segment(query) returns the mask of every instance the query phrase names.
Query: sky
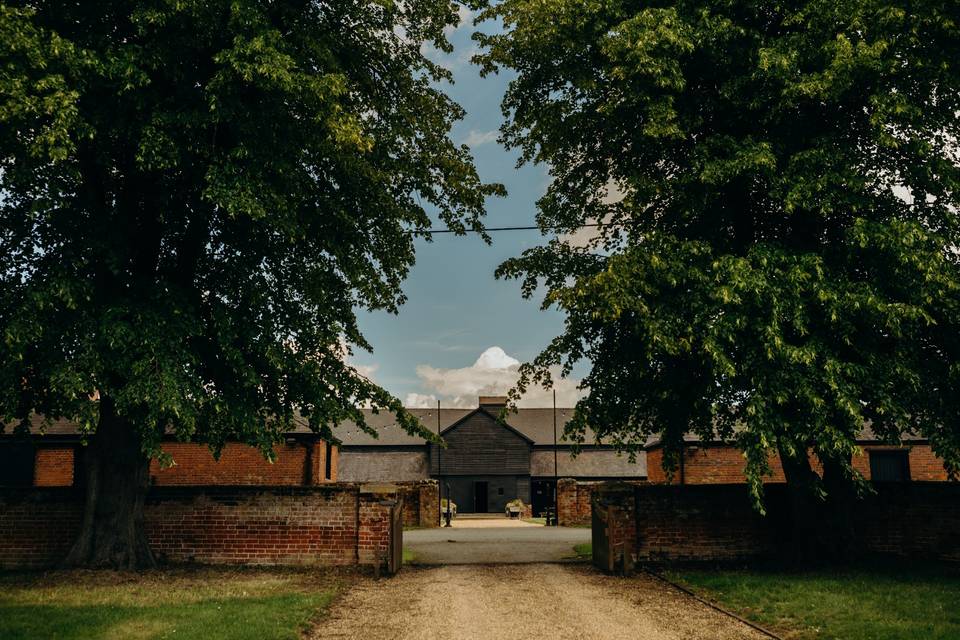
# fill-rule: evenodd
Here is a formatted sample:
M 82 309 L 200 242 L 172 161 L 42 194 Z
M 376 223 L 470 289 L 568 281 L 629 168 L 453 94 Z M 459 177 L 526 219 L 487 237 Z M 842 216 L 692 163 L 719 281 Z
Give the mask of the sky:
M 363 373 L 404 401 L 407 406 L 435 406 L 438 398 L 444 407 L 476 407 L 478 395 L 504 395 L 516 381 L 519 363 L 533 359 L 562 329 L 563 318 L 556 310 L 540 311 L 539 300 L 523 300 L 517 281 L 497 281 L 493 271 L 504 260 L 543 242 L 538 231 L 493 232 L 490 246 L 474 235 L 437 234 L 431 242 L 417 240 L 417 260 L 404 287 L 408 300 L 397 315 L 360 311 L 360 327 L 374 349 L 373 353 L 357 352 L 350 361 Z M 470 146 L 481 178 L 487 182 L 499 182 L 506 186 L 508 197 L 488 199 L 485 226 L 533 225 L 536 200 L 545 192 L 549 179 L 545 167 L 527 165 L 516 169 L 517 152 L 507 151 L 495 141 L 503 120 L 499 103 L 511 76 L 502 74 L 482 78 L 469 60 L 477 48 L 469 35 L 476 30 L 468 10 L 462 8 L 460 28 L 450 30 L 449 38 L 455 49 L 450 56 L 432 49 L 427 55 L 452 71 L 455 83 L 442 85 L 446 92 L 466 110 L 466 117 L 452 129 L 453 141 Z M 578 397 L 577 379 L 556 381 L 558 406 L 572 406 Z M 533 389 L 521 400 L 520 406 L 550 406 L 552 391 Z

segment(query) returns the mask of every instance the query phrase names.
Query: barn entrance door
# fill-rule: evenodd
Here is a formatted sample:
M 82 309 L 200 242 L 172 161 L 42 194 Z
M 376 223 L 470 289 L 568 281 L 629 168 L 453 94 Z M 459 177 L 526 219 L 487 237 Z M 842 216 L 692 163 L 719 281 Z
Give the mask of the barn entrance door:
M 555 498 L 554 494 L 556 483 L 552 480 L 534 480 L 531 484 L 531 490 L 532 513 L 534 517 L 544 517 L 547 510 L 554 508 Z
M 474 481 L 474 513 L 488 513 L 488 492 L 489 490 L 487 481 Z

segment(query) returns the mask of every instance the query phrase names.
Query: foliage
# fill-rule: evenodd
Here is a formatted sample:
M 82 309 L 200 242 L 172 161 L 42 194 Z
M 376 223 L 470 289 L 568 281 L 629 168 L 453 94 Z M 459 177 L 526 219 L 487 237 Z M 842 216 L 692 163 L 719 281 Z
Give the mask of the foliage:
M 466 147 L 453 145 L 448 130 L 463 111 L 438 88 L 450 75 L 421 54 L 424 43 L 449 51 L 444 29 L 458 21 L 457 5 L 448 0 L 323 2 L 162 0 L 158 2 L 8 2 L 0 5 L 0 338 L 0 421 L 23 420 L 32 412 L 78 419 L 86 435 L 97 429 L 98 398 L 110 398 L 120 416 L 138 426 L 145 455 L 157 455 L 164 427 L 181 439 L 208 442 L 216 451 L 230 438 L 258 445 L 269 456 L 280 434 L 294 427 L 299 411 L 312 429 L 331 438 L 330 425 L 349 419 L 363 424 L 361 405 L 398 412 L 403 428 L 421 429 L 395 398 L 347 364 L 352 347 L 370 348 L 357 327 L 357 309 L 396 311 L 404 301 L 400 286 L 414 260 L 414 233 L 429 228 L 428 206 L 456 232 L 479 228 L 485 197 L 503 192 L 501 187 L 480 182 Z
M 946 640 L 960 636 L 960 616 L 955 605 L 960 595 L 960 577 L 955 570 L 925 566 L 912 562 L 907 565 L 862 566 L 826 571 L 787 572 L 770 570 L 710 571 L 681 571 L 670 576 L 754 621 L 784 633 L 785 637 L 801 639 L 822 639 L 865 640 L 877 638 L 888 640 L 907 640 L 915 638 Z
M 518 508 L 521 512 L 525 509 L 526 505 L 521 498 L 516 498 L 509 501 L 505 504 L 505 514 L 509 515 L 511 508 Z
M 675 470 L 684 432 L 736 442 L 743 450 L 755 498 L 759 501 L 770 448 L 805 460 L 808 449 L 838 464 L 847 480 L 859 479 L 849 462 L 865 422 L 884 440 L 896 444 L 904 431 L 926 436 L 954 474 L 960 467 L 960 245 L 958 136 L 960 132 L 960 5 L 950 0 L 795 0 L 779 4 L 743 0 L 588 0 L 503 0 L 483 15 L 503 21 L 503 34 L 475 36 L 485 48 L 477 59 L 487 73 L 505 69 L 516 71 L 504 100 L 504 141 L 523 152 L 523 160 L 548 163 L 553 181 L 538 205 L 538 224 L 562 234 L 500 265 L 498 276 L 520 279 L 527 298 L 546 288 L 544 307 L 554 306 L 567 315 L 565 329 L 523 372 L 515 395 L 533 383 L 551 384 L 550 367 L 561 365 L 566 375 L 578 360 L 589 361 L 588 397 L 579 402 L 567 434 L 582 440 L 586 426 L 626 451 L 637 452 L 652 434 L 664 437 L 666 468 Z M 590 238 L 581 226 L 600 223 Z

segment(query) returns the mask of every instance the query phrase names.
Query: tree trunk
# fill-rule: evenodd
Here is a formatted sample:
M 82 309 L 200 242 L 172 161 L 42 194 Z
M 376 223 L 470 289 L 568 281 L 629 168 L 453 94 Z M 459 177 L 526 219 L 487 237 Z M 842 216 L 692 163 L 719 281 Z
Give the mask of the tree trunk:
M 787 486 L 789 527 L 788 540 L 789 545 L 788 558 L 795 566 L 802 567 L 817 563 L 821 560 L 818 525 L 819 501 L 816 490 L 818 478 L 812 468 L 804 447 L 801 455 L 794 457 L 789 456 L 781 450 L 780 455 Z
M 841 460 L 825 457 L 822 459 L 824 488 L 827 493 L 821 529 L 821 537 L 825 552 L 830 560 L 835 563 L 848 561 L 856 556 L 856 550 L 853 511 L 857 497 L 853 481 L 845 472 Z
M 146 537 L 143 515 L 143 505 L 149 485 L 149 460 L 142 452 L 139 434 L 132 423 L 116 414 L 109 399 L 101 398 L 101 414 L 97 429 L 86 448 L 83 461 L 83 472 L 85 483 L 85 505 L 81 531 L 65 560 L 64 565 L 94 568 L 132 569 L 154 567 L 155 561 Z

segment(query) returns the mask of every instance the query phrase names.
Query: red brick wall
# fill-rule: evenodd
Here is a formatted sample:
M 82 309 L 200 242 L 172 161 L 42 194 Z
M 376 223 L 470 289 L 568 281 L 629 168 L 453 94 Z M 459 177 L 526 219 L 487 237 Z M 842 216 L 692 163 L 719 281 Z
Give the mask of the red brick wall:
M 158 486 L 177 485 L 303 485 L 311 474 L 307 466 L 307 450 L 304 444 L 279 444 L 274 449 L 277 458 L 272 464 L 265 460 L 258 449 L 244 444 L 230 443 L 224 447 L 219 460 L 215 460 L 210 450 L 204 445 L 192 443 L 165 443 L 161 447 L 174 458 L 175 466 L 163 469 L 155 459 L 151 463 L 150 474 L 154 484 Z M 320 473 L 312 476 L 322 482 L 324 443 L 320 442 L 316 448 Z
M 726 484 L 744 482 L 745 461 L 742 453 L 735 446 L 710 444 L 689 446 L 685 451 L 682 476 L 684 484 Z M 947 481 L 947 475 L 941 460 L 934 456 L 929 445 L 920 444 L 907 447 L 912 481 Z M 650 483 L 668 483 L 667 477 L 662 467 L 662 447 L 647 451 L 648 479 Z M 865 445 L 863 455 L 853 457 L 853 466 L 870 480 L 869 450 L 897 450 L 897 447 Z M 771 483 L 781 483 L 785 481 L 779 456 L 772 452 L 769 459 L 772 473 L 765 481 Z M 678 467 L 671 482 L 678 485 L 681 481 L 681 472 Z M 820 472 L 819 461 L 814 458 L 812 462 L 815 471 Z
M 562 478 L 557 480 L 558 525 L 565 526 L 589 524 L 591 520 L 591 498 L 593 489 L 599 483 L 583 483 L 571 478 Z
M 36 450 L 34 469 L 34 486 L 43 487 L 68 487 L 73 485 L 74 479 L 74 452 L 72 447 L 41 447 Z
M 753 510 L 745 484 L 682 487 L 661 485 L 638 488 L 635 493 L 637 520 L 635 547 L 638 559 L 647 561 L 728 560 L 770 555 L 775 552 L 776 528 L 765 524 L 774 520 L 773 514 L 767 522 Z
M 175 466 L 162 469 L 156 459 L 151 462 L 150 474 L 154 484 L 160 486 L 258 485 L 269 486 L 290 486 L 336 482 L 337 473 L 338 449 L 331 447 L 331 479 L 325 478 L 327 446 L 324 441 L 281 444 L 275 447 L 276 459 L 272 464 L 265 460 L 257 448 L 237 443 L 226 444 L 219 460 L 215 460 L 207 445 L 191 443 L 166 443 L 161 447 L 174 458 Z M 74 462 L 75 450 L 73 446 L 41 447 L 37 449 L 34 476 L 34 486 L 71 486 L 74 481 Z
M 145 525 L 153 550 L 163 561 L 223 564 L 308 564 L 331 565 L 368 564 L 383 556 L 389 544 L 389 503 L 397 499 L 397 489 L 389 485 L 328 484 L 314 487 L 160 487 L 152 490 L 145 505 Z M 55 565 L 66 553 L 80 526 L 82 496 L 73 489 L 0 489 L 0 568 L 42 567 Z
M 394 483 L 399 489 L 404 502 L 404 527 L 434 528 L 439 526 L 439 497 L 438 482 L 434 480 L 424 480 L 426 481 L 404 482 Z
M 40 489 L 0 489 L 0 569 L 15 568 L 35 568 L 52 566 L 65 557 L 78 533 L 82 515 L 82 505 L 73 489 L 65 488 L 44 488 Z
M 595 490 L 608 484 L 603 482 L 595 481 L 581 481 L 571 478 L 559 478 L 557 486 L 558 516 L 559 526 L 587 525 L 591 523 L 592 513 L 592 495 Z M 635 485 L 646 484 L 648 481 L 634 481 L 628 480 L 618 484 Z
M 730 485 L 671 486 L 661 485 L 636 486 L 632 497 L 625 494 L 623 500 L 635 504 L 635 536 L 632 540 L 635 556 L 642 561 L 730 561 L 772 556 L 783 550 L 778 546 L 787 539 L 786 494 L 784 484 L 767 487 L 765 498 L 767 516 L 761 516 L 753 510 L 744 484 Z M 960 483 L 912 482 L 875 485 L 876 494 L 857 502 L 853 513 L 858 547 L 866 553 L 960 562 Z

